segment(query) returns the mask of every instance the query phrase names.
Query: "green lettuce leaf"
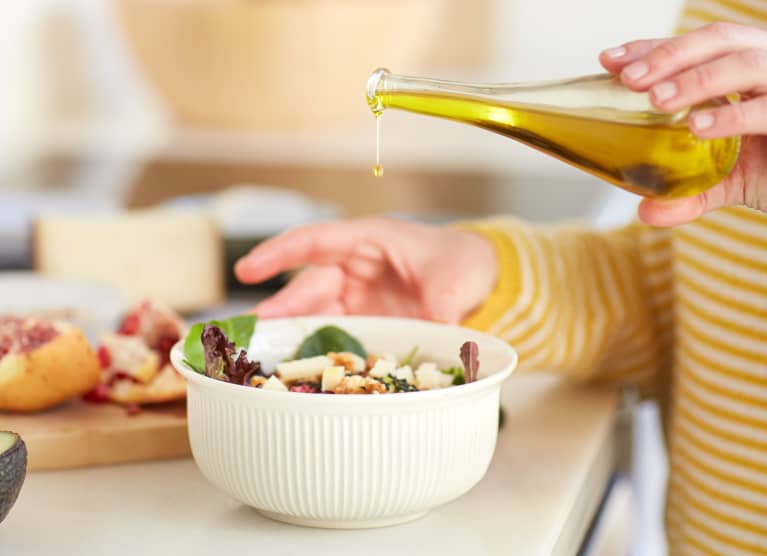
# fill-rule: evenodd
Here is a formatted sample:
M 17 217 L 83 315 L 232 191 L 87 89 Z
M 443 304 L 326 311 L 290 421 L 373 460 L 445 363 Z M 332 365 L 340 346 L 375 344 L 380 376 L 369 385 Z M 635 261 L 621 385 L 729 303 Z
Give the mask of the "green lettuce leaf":
M 217 326 L 235 346 L 236 350 L 247 349 L 249 345 L 254 332 L 257 320 L 257 315 L 240 315 L 223 320 L 215 320 L 208 322 L 197 323 L 192 326 L 186 338 L 184 345 L 184 355 L 186 363 L 197 372 L 205 374 L 205 355 L 202 340 L 202 334 L 206 325 L 209 324 Z

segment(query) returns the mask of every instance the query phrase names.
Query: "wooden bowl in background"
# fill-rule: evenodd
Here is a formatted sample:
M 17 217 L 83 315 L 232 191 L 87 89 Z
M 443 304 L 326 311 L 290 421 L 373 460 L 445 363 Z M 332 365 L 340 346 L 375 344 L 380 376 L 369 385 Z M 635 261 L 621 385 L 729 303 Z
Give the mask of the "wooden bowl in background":
M 147 76 L 168 104 L 180 124 L 191 127 L 264 128 L 290 129 L 348 125 L 370 117 L 364 96 L 365 83 L 370 73 L 381 65 L 401 73 L 420 73 L 425 62 L 439 54 L 446 21 L 452 20 L 449 10 L 458 4 L 447 0 L 117 0 L 117 12 L 126 36 Z

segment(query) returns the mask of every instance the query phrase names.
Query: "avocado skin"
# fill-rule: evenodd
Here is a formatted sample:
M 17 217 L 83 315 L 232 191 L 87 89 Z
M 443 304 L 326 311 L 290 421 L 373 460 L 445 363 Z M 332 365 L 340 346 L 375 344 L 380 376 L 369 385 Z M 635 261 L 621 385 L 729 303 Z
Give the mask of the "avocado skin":
M 2 454 L 0 454 L 0 523 L 5 519 L 15 502 L 23 485 L 26 474 L 27 460 L 27 452 L 26 445 L 19 436 L 12 447 Z

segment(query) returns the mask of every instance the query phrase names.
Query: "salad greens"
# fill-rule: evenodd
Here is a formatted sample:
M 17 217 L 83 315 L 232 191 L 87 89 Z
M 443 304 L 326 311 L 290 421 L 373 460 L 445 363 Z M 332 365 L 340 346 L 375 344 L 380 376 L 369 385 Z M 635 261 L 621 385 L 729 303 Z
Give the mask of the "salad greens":
M 259 361 L 249 361 L 244 349 L 240 350 L 238 357 L 234 358 L 236 352 L 235 344 L 229 341 L 221 328 L 215 325 L 205 324 L 201 338 L 204 349 L 204 371 L 207 376 L 217 379 L 237 384 L 245 385 L 250 378 L 255 375 L 264 376 Z
M 412 392 L 419 391 L 417 387 L 403 378 L 398 378 L 392 375 L 388 375 L 379 379 L 387 388 L 390 393 L 401 392 Z
M 257 320 L 257 315 L 240 315 L 224 320 L 214 320 L 207 323 L 198 323 L 192 326 L 186 338 L 184 345 L 184 355 L 187 364 L 199 373 L 205 374 L 206 364 L 205 352 L 202 340 L 204 330 L 206 325 L 213 325 L 220 329 L 228 340 L 232 342 L 235 350 L 247 350 L 254 332 Z
M 186 364 L 197 372 L 218 380 L 262 389 L 312 393 L 333 393 L 340 394 L 414 392 L 423 389 L 440 388 L 450 385 L 460 385 L 476 380 L 479 366 L 477 343 L 471 341 L 465 342 L 460 349 L 460 358 L 463 365 L 438 370 L 435 363 L 424 361 L 414 373 L 411 366 L 415 364 L 419 346 L 414 346 L 398 365 L 390 360 L 370 357 L 359 340 L 341 328 L 330 325 L 321 327 L 303 339 L 292 358 L 277 365 L 277 369 L 266 375 L 259 361 L 249 360 L 247 352 L 254 334 L 257 320 L 257 315 L 241 315 L 226 319 L 194 324 L 184 342 L 183 350 Z M 440 374 L 448 375 L 450 379 L 441 380 Z
M 478 350 L 478 345 L 472 341 L 467 341 L 460 347 L 460 357 L 464 367 L 465 382 L 470 383 L 477 380 L 477 375 L 479 367 Z
M 330 352 L 340 353 L 345 352 L 355 353 L 361 357 L 366 358 L 367 352 L 358 340 L 345 331 L 338 327 L 329 325 L 320 328 L 311 335 L 306 338 L 297 349 L 294 359 L 300 359 L 324 355 Z
M 418 346 L 414 346 L 411 350 L 399 364 L 400 367 L 405 367 L 403 366 L 411 365 L 418 351 Z
M 445 369 L 441 369 L 442 374 L 453 375 L 453 380 L 452 385 L 460 385 L 466 382 L 463 369 L 459 367 L 452 367 Z

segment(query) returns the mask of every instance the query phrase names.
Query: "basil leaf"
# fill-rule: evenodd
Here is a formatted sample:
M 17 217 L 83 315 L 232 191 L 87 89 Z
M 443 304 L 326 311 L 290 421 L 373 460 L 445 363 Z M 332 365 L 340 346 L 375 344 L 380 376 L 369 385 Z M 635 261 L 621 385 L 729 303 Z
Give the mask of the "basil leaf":
M 205 356 L 202 341 L 202 333 L 207 323 L 219 327 L 229 340 L 235 344 L 237 350 L 243 349 L 247 350 L 254 332 L 257 319 L 257 315 L 241 315 L 219 321 L 217 320 L 195 324 L 191 327 L 184 344 L 184 354 L 186 363 L 198 373 L 205 374 Z
M 354 353 L 364 358 L 367 357 L 367 353 L 359 341 L 342 329 L 335 326 L 326 326 L 317 330 L 312 334 L 304 339 L 298 348 L 294 357 L 296 359 L 300 359 L 327 354 L 329 352 L 349 352 Z

